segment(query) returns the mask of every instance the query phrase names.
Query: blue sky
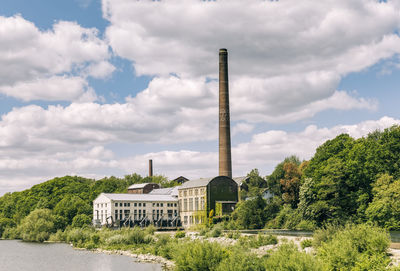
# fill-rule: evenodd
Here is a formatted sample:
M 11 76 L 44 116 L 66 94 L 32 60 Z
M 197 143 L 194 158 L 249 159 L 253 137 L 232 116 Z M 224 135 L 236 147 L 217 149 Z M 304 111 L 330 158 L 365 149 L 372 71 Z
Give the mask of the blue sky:
M 118 176 L 135 172 L 146 175 L 147 159 L 154 159 L 155 173 L 172 178 L 182 175 L 193 178 L 217 175 L 217 90 L 218 48 L 228 48 L 229 58 L 232 131 L 233 174 L 240 177 L 256 167 L 265 176 L 284 158 L 293 154 L 303 159 L 311 158 L 317 146 L 341 133 L 361 137 L 376 129 L 383 129 L 399 122 L 399 101 L 400 4 L 396 1 L 325 1 L 321 3 L 291 0 L 274 2 L 250 0 L 245 3 L 240 0 L 208 2 L 192 0 L 183 3 L 179 1 L 79 0 L 38 1 L 3 0 L 0 9 L 0 138 L 0 194 L 23 189 L 56 176 L 75 175 L 97 178 L 113 175 Z

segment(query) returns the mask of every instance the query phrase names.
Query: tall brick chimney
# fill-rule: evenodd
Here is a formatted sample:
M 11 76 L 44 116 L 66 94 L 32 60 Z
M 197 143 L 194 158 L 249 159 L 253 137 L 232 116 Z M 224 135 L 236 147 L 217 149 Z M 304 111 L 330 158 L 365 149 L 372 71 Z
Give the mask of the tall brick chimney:
M 149 161 L 149 177 L 152 177 L 153 175 L 153 163 L 151 158 Z
M 228 69 L 228 54 L 226 49 L 220 49 L 219 52 L 219 176 L 227 176 L 232 178 L 231 151 L 230 124 L 229 101 Z

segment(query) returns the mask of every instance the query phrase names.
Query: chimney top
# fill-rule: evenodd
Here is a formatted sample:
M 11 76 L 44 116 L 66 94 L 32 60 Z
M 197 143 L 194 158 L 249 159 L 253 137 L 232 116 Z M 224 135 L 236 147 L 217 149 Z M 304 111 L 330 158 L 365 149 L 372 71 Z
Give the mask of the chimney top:
M 219 51 L 219 53 L 227 53 L 227 49 L 225 48 L 221 48 Z

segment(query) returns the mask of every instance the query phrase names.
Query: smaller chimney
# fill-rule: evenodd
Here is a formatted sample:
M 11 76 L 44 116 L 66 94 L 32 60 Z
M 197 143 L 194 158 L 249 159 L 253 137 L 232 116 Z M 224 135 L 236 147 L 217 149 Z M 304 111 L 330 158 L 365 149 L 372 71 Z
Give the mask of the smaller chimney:
M 153 163 L 151 158 L 149 161 L 149 177 L 152 177 L 153 175 Z

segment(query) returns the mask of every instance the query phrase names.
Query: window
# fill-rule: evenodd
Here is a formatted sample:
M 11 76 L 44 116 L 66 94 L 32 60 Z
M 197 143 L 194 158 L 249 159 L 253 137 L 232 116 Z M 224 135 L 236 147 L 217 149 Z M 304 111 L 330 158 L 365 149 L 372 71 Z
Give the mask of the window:
M 118 203 L 115 203 L 115 207 L 118 207 Z
M 118 220 L 118 210 L 115 210 L 115 220 Z
M 195 210 L 194 208 L 195 211 L 199 210 L 199 200 L 196 196 L 195 201 Z
M 143 203 L 143 207 L 146 207 L 146 203 Z
M 184 224 L 187 225 L 188 221 L 188 217 L 186 216 L 184 216 Z
M 187 199 L 184 199 L 184 204 L 183 211 L 187 211 L 188 210 L 187 203 Z
M 137 203 L 135 201 L 134 206 L 135 207 L 137 207 Z
M 120 220 L 122 220 L 122 214 L 123 216 L 122 211 L 122 210 L 119 210 Z
M 192 196 L 193 194 L 193 190 L 191 188 L 189 191 L 189 196 Z
M 157 203 L 156 206 L 159 207 L 159 203 Z
M 177 207 L 177 203 L 174 203 L 174 207 Z
M 124 206 L 125 207 L 127 207 L 127 203 L 125 201 Z
M 103 210 L 101 210 L 101 217 L 100 215 L 101 219 L 101 222 L 103 222 Z
M 155 207 L 155 203 L 152 203 L 152 206 Z
M 182 191 L 179 191 L 179 197 L 182 197 Z
M 138 203 L 138 206 L 141 207 L 141 203 Z
M 127 203 L 127 206 L 130 207 L 130 203 Z
M 161 203 L 160 206 L 163 207 L 163 203 Z
M 189 211 L 193 211 L 193 198 L 189 198 Z
M 180 208 L 182 212 L 183 210 L 182 199 L 180 199 L 179 202 Z
M 195 189 L 195 194 L 197 197 L 198 193 L 198 189 Z
M 107 202 L 105 205 L 106 209 L 107 207 Z
M 187 190 L 184 191 L 184 195 L 186 198 L 187 194 Z
M 118 205 L 121 207 L 122 207 L 122 202 Z
M 204 197 L 201 197 L 200 200 L 200 204 L 201 210 L 204 210 L 205 208 L 205 201 Z
M 103 204 L 101 204 L 101 208 L 103 208 Z
M 129 217 L 130 211 L 128 210 L 124 210 L 124 217 L 125 219 Z
M 146 214 L 146 210 L 143 210 L 143 215 L 145 218 Z

